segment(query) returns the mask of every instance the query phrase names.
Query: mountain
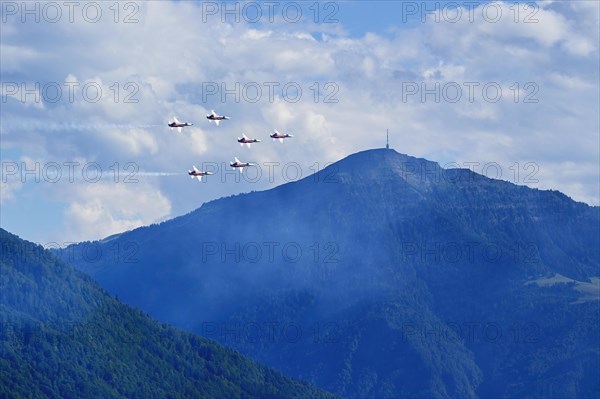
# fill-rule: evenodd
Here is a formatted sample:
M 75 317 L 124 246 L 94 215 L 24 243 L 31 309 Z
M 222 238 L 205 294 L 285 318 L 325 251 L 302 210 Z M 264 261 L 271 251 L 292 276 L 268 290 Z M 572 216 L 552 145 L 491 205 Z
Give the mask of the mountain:
M 442 169 L 437 163 L 383 149 L 356 153 L 307 178 L 266 191 L 244 194 L 212 201 L 186 216 L 118 235 L 108 242 L 86 242 L 64 249 L 60 254 L 99 281 L 108 291 L 159 319 L 212 338 L 283 372 L 343 396 L 356 398 L 599 397 L 599 323 L 600 208 L 578 203 L 556 191 L 543 191 L 488 178 L 465 169 Z
M 287 377 L 276 371 L 257 364 L 233 350 L 225 348 L 214 342 L 154 321 L 144 314 L 121 303 L 107 294 L 89 277 L 67 265 L 39 246 L 22 240 L 0 228 L 0 247 L 2 251 L 0 262 L 0 320 L 1 332 L 0 341 L 2 356 L 0 360 L 0 397 L 5 398 L 250 398 L 329 398 L 333 396 Z

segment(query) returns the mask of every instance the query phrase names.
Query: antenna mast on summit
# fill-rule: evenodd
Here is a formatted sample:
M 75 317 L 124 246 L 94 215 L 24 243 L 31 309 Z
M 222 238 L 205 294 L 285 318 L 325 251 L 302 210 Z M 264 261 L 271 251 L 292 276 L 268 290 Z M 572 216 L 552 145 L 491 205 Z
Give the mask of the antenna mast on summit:
M 389 149 L 389 129 L 386 129 L 386 149 Z

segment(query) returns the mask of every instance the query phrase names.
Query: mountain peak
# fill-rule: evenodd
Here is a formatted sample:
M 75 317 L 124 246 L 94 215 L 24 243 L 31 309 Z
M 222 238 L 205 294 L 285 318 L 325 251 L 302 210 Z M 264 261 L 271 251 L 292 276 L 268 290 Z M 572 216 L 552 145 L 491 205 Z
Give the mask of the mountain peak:
M 418 158 L 389 149 L 371 149 L 352 154 L 332 164 L 320 172 L 323 176 L 308 177 L 314 181 L 325 181 L 352 184 L 362 186 L 386 185 L 390 184 L 426 188 L 439 181 L 445 173 L 444 169 L 440 167 L 438 163 L 422 158 Z
M 409 169 L 413 166 L 420 166 L 424 165 L 439 168 L 439 165 L 435 162 L 427 160 L 427 159 L 414 157 L 404 153 L 400 153 L 393 149 L 378 148 L 376 149 L 370 149 L 358 152 L 350 155 L 335 163 L 340 164 L 340 165 L 350 163 L 365 167 L 369 165 L 380 166 L 402 165 Z

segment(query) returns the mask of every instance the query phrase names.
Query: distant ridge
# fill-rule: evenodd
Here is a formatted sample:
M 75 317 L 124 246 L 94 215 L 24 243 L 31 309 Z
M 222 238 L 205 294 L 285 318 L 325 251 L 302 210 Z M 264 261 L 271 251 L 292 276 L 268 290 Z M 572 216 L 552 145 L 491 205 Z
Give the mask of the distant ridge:
M 337 394 L 351 398 L 599 397 L 600 385 L 596 372 L 600 367 L 599 296 L 589 293 L 600 273 L 600 208 L 577 203 L 558 191 L 539 190 L 489 178 L 465 169 L 442 169 L 438 163 L 382 148 L 355 153 L 304 179 L 268 190 L 215 200 L 186 215 L 157 225 L 126 232 L 109 244 L 121 247 L 133 243 L 139 249 L 134 259 L 115 259 L 103 245 L 103 258 L 91 263 L 81 256 L 84 244 L 72 247 L 77 267 L 91 274 L 111 293 L 163 320 L 214 339 L 279 370 Z M 537 284 L 557 276 L 578 283 Z M 296 340 L 288 339 L 286 327 L 292 325 L 301 333 Z

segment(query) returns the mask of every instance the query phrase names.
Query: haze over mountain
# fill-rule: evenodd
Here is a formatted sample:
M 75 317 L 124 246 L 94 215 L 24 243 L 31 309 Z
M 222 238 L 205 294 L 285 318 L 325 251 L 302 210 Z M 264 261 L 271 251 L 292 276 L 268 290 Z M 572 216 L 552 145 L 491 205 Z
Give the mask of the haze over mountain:
M 0 347 L 2 355 L 0 359 L 0 397 L 5 398 L 232 398 L 303 398 L 308 397 L 329 398 L 333 396 L 294 380 L 264 366 L 257 364 L 231 349 L 226 349 L 214 342 L 157 322 L 111 297 L 87 276 L 60 261 L 46 250 L 0 229 L 0 293 Z
M 599 397 L 600 319 L 599 310 L 600 208 L 578 203 L 557 191 L 542 191 L 489 178 L 464 169 L 441 169 L 437 163 L 382 149 L 356 153 L 307 178 L 272 189 L 211 201 L 190 214 L 156 225 L 138 229 L 95 243 L 82 243 L 61 251 L 61 255 L 98 280 L 110 293 L 160 319 L 226 344 L 291 376 L 301 378 L 340 395 L 359 398 L 440 397 Z

